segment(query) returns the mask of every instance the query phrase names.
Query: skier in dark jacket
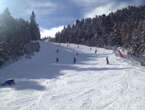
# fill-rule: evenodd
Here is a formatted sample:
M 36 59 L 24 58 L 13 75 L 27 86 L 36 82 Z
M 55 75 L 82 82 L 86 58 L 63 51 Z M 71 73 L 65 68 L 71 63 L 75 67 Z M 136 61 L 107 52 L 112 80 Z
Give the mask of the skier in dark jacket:
M 97 54 L 97 48 L 95 51 L 95 54 Z
M 91 46 L 90 48 L 90 52 L 92 50 Z
M 57 56 L 56 61 L 57 64 L 59 62 L 59 58 Z
M 73 62 L 75 65 L 76 61 L 76 57 L 73 58 Z
M 59 49 L 57 47 L 56 52 L 57 53 L 59 53 Z

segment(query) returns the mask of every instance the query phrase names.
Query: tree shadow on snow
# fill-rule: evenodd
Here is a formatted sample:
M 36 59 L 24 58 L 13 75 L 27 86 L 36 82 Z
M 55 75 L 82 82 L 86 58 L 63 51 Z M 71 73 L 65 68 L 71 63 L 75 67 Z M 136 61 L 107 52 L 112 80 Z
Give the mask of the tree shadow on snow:
M 18 90 L 29 90 L 29 89 L 41 91 L 46 90 L 45 85 L 42 85 L 37 82 L 37 80 L 42 80 L 47 79 L 51 80 L 52 79 L 57 79 L 64 75 L 63 69 L 64 70 L 68 70 L 87 71 L 102 71 L 115 70 L 119 70 L 128 69 L 126 68 L 81 68 L 74 65 L 76 64 L 73 64 L 73 59 L 77 52 L 79 52 L 79 56 L 76 57 L 77 61 L 76 63 L 79 65 L 80 64 L 86 64 L 87 66 L 87 63 L 83 63 L 92 60 L 94 57 L 98 57 L 94 54 L 82 53 L 73 49 L 69 48 L 65 46 L 59 46 L 55 44 L 44 44 L 49 46 L 48 47 L 48 48 L 43 49 L 31 59 L 20 63 L 18 62 L 15 63 L 17 64 L 13 64 L 5 68 L 3 68 L 6 72 L 2 74 L 1 75 L 0 79 L 2 82 L 8 79 L 12 79 L 11 78 L 16 80 L 16 84 L 12 86 L 8 86 Z M 59 63 L 56 63 L 56 59 L 54 58 L 59 57 L 60 61 Z M 56 49 L 59 48 L 61 52 L 57 53 L 56 54 Z M 108 55 L 106 54 L 101 57 L 105 57 L 104 58 Z M 9 75 L 4 75 L 4 74 L 8 74 Z M 4 76 L 6 77 L 1 77 Z M 25 79 L 27 80 L 22 80 Z M 15 71 L 16 69 L 16 73 Z

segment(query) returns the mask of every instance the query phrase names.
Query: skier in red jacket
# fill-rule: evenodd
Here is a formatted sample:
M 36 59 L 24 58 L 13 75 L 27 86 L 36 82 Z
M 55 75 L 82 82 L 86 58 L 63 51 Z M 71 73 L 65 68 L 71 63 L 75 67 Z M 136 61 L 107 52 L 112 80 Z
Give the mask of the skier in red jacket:
M 107 55 L 106 59 L 106 63 L 109 64 L 109 60 Z

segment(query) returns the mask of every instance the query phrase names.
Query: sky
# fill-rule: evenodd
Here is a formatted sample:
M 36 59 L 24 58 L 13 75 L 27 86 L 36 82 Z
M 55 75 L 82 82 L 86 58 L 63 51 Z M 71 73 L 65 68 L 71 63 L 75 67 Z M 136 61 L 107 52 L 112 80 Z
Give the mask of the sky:
M 27 20 L 28 20 L 30 16 L 32 11 L 34 11 L 36 15 L 36 20 L 39 25 L 41 32 L 42 35 L 43 33 L 43 36 L 50 36 L 54 37 L 55 33 L 62 30 L 64 26 L 75 23 L 76 19 L 79 19 L 91 17 L 92 18 L 96 16 L 97 15 L 108 14 L 108 13 L 116 11 L 118 9 L 120 9 L 128 6 L 129 5 L 134 5 L 136 6 L 145 4 L 145 0 L 0 0 L 0 13 L 2 13 L 5 8 L 9 8 L 10 11 L 13 17 L 14 16 L 16 18 L 23 18 Z

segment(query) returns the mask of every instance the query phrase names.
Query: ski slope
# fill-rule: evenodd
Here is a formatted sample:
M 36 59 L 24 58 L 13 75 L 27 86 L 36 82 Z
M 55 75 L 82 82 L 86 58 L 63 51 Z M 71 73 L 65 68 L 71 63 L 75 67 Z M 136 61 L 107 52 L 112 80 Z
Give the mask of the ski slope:
M 94 53 L 95 47 L 90 50 L 90 47 L 85 46 L 81 45 L 77 49 L 77 45 L 71 44 L 67 47 L 67 44 L 57 44 L 53 43 L 41 42 L 41 48 L 40 52 L 35 54 L 31 59 L 27 59 L 23 58 L 17 62 L 1 69 L 0 70 L 0 83 L 8 79 L 14 78 L 16 82 L 16 85 L 10 87 L 0 88 L 0 110 L 145 110 L 145 68 L 139 65 L 139 63 L 133 60 L 123 59 L 115 55 L 113 51 L 101 48 L 97 48 L 97 55 Z M 77 51 L 79 53 L 76 64 L 73 64 L 73 58 L 75 55 Z M 111 64 L 107 65 L 105 59 L 107 55 Z M 56 57 L 59 57 L 60 62 L 56 64 Z M 55 53 L 57 48 L 59 48 L 59 53 Z

